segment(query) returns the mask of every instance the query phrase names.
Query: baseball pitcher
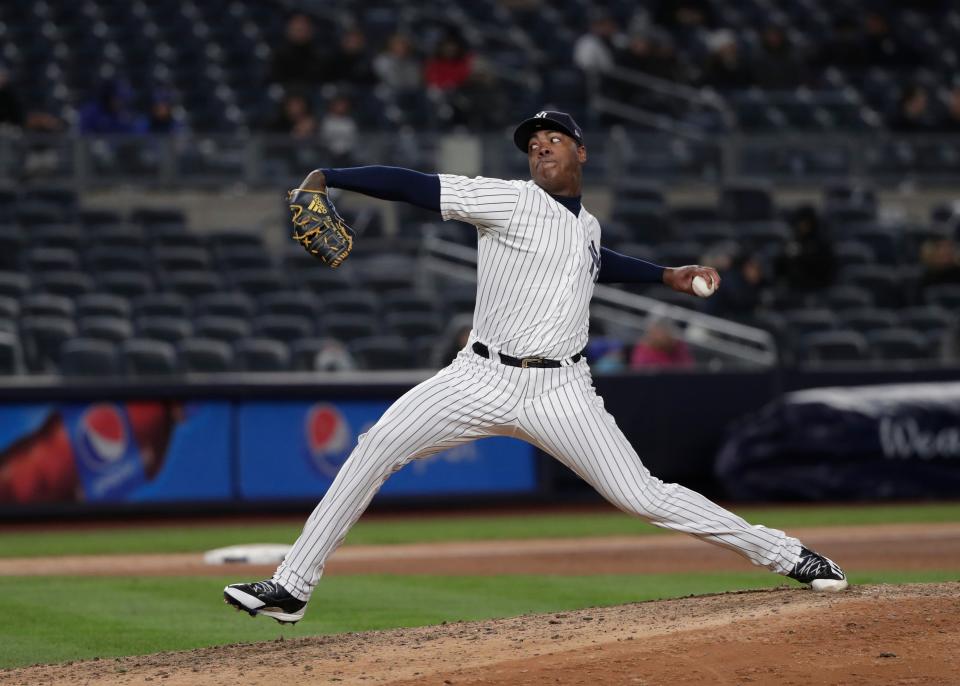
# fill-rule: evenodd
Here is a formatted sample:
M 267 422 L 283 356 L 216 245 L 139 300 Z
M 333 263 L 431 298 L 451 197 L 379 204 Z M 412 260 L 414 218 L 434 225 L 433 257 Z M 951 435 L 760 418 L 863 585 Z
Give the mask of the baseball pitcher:
M 359 441 L 272 579 L 226 586 L 224 600 L 237 608 L 291 624 L 301 619 L 326 563 L 388 477 L 408 463 L 486 436 L 513 436 L 529 442 L 565 464 L 620 509 L 660 527 L 683 532 L 740 553 L 754 564 L 828 592 L 847 588 L 846 576 L 836 564 L 779 530 L 753 525 L 683 486 L 665 483 L 650 474 L 597 395 L 583 350 L 587 342 L 590 299 L 596 282 L 655 282 L 692 295 L 696 276 L 715 289 L 721 281 L 715 269 L 698 266 L 666 268 L 601 248 L 601 224 L 581 203 L 581 174 L 588 157 L 581 129 L 567 113 L 544 111 L 518 125 L 513 140 L 529 161 L 530 181 L 422 173 L 388 166 L 314 170 L 290 196 L 295 238 L 322 261 L 334 268 L 348 258 L 354 238 L 327 198 L 326 187 L 336 187 L 384 199 L 411 203 L 440 213 L 443 219 L 467 222 L 478 230 L 478 283 L 473 328 L 468 341 L 450 365 L 403 395 Z

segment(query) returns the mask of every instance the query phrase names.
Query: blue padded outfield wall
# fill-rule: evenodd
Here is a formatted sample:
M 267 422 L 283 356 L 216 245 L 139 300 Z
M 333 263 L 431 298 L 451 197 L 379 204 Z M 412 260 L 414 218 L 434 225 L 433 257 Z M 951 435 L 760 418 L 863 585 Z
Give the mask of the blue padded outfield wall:
M 245 378 L 201 384 L 129 385 L 36 384 L 0 387 L 0 512 L 62 511 L 85 507 L 131 509 L 206 504 L 235 507 L 291 503 L 300 506 L 320 499 L 361 434 L 413 383 L 251 383 Z M 907 411 L 882 404 L 884 414 L 910 412 L 906 420 L 862 422 L 862 414 L 845 414 L 840 424 L 821 402 L 816 409 L 831 438 L 817 444 L 805 442 L 812 420 L 792 421 L 800 410 L 773 405 L 803 388 L 960 381 L 960 369 L 845 371 L 770 371 L 599 376 L 594 380 L 607 408 L 654 476 L 685 484 L 717 499 L 830 499 L 960 497 L 960 460 L 955 454 L 931 456 L 920 451 L 888 460 L 878 437 L 912 445 L 929 440 L 951 443 L 960 433 L 960 412 L 953 397 L 936 411 L 921 395 Z M 571 471 L 523 442 L 492 437 L 409 464 L 387 480 L 380 494 L 396 502 L 417 502 L 536 494 L 540 501 L 567 502 L 592 493 Z M 880 487 L 865 490 L 858 468 L 900 476 L 884 479 Z M 870 399 L 874 393 L 852 391 L 853 397 Z

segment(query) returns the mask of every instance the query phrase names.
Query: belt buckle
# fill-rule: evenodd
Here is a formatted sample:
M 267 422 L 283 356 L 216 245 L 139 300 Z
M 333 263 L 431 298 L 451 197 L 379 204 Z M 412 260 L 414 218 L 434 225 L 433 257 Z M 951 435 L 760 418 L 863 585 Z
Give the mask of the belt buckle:
M 521 359 L 521 368 L 537 367 L 541 367 L 546 358 L 538 357 L 527 357 Z

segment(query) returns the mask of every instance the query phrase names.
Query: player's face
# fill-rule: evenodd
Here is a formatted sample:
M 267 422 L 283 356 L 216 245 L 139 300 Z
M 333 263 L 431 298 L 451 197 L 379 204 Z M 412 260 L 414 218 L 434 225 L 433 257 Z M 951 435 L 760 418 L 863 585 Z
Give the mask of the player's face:
M 531 177 L 542 189 L 557 195 L 576 195 L 580 194 L 581 176 L 581 168 L 586 159 L 586 149 L 569 136 L 559 131 L 536 131 L 528 141 L 528 160 Z

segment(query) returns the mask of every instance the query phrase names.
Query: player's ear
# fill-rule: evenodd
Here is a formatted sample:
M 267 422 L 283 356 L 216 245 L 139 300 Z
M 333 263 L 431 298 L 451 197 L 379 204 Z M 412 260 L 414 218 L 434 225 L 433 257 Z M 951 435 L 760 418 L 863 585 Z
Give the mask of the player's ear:
M 584 145 L 579 145 L 577 148 L 577 153 L 578 159 L 581 164 L 585 163 L 587 160 L 587 154 L 586 149 Z

